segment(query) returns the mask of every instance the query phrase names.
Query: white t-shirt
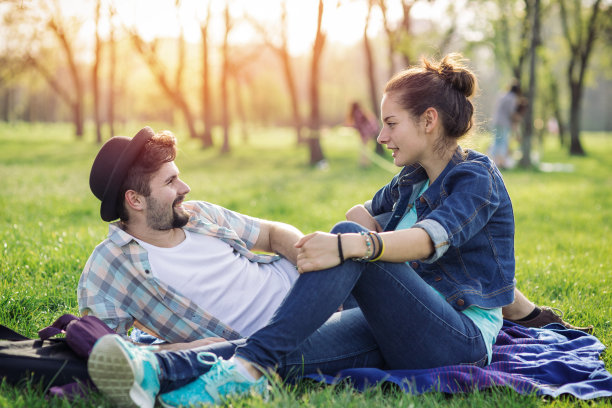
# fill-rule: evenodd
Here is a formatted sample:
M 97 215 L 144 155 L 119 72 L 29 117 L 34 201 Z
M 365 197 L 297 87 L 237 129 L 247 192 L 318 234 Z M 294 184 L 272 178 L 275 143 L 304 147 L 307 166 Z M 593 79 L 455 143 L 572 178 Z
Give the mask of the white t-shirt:
M 217 238 L 184 230 L 186 237 L 184 241 L 172 248 L 157 247 L 137 239 L 137 242 L 147 250 L 153 276 L 177 290 L 227 325 L 237 331 L 243 336 L 249 336 L 267 323 L 299 275 L 296 269 L 286 258 L 268 264 L 252 262 L 235 252 L 231 246 Z

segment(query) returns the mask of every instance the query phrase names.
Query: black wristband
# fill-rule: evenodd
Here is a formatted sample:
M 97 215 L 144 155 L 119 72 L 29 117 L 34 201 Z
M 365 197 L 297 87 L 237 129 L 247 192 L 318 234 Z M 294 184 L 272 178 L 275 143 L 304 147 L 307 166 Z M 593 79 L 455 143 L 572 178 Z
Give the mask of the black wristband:
M 376 259 L 380 257 L 382 253 L 382 239 L 378 233 L 376 232 L 370 232 L 371 237 L 372 235 L 375 236 L 378 244 L 377 250 L 375 256 L 374 253 L 369 261 Z
M 337 238 L 338 252 L 340 260 L 340 264 L 343 264 L 345 261 L 343 254 L 341 238 L 341 233 L 337 233 Z

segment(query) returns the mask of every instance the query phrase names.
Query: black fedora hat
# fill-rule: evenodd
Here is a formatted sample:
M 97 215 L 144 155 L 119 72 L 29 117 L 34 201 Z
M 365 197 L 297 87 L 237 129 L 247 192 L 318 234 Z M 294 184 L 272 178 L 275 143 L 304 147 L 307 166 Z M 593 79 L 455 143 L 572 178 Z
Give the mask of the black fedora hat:
M 100 213 L 103 220 L 109 222 L 120 217 L 116 209 L 116 205 L 120 188 L 130 168 L 142 150 L 146 142 L 154 136 L 153 130 L 147 126 L 142 129 L 132 138 L 121 136 L 115 136 L 108 140 L 102 147 L 98 153 L 94 161 L 91 169 L 89 182 L 91 190 L 96 197 L 101 200 L 101 204 Z

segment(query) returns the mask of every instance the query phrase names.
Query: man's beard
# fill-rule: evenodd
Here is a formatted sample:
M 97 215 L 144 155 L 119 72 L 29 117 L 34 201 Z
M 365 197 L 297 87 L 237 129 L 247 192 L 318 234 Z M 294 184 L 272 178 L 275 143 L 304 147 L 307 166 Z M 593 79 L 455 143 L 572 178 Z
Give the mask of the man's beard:
M 180 228 L 186 225 L 189 219 L 189 215 L 183 208 L 177 209 L 174 205 L 183 200 L 184 196 L 178 197 L 173 203 L 171 211 L 168 211 L 167 207 L 161 205 L 157 200 L 150 196 L 145 198 L 147 205 L 148 212 L 147 213 L 147 225 L 154 230 L 169 230 L 175 228 Z

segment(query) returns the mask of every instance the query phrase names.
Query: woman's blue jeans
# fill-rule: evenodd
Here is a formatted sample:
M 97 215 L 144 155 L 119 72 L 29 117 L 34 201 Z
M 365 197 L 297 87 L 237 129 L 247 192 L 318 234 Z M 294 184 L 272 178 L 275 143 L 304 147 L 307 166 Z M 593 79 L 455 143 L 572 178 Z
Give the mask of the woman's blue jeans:
M 487 357 L 486 348 L 479 329 L 467 316 L 456 310 L 406 264 L 385 262 L 361 263 L 349 260 L 343 264 L 326 270 L 301 274 L 268 324 L 247 339 L 234 342 L 226 342 L 188 351 L 173 353 L 158 353 L 166 380 L 182 382 L 187 374 L 195 378 L 209 369 L 198 362 L 196 356 L 199 351 L 211 351 L 225 358 L 235 354 L 262 367 L 275 368 L 282 377 L 320 372 L 333 375 L 343 368 L 372 367 L 391 369 L 418 369 L 460 364 L 486 365 Z M 360 232 L 364 228 L 353 222 L 341 222 L 332 229 L 332 233 Z M 350 295 L 354 296 L 359 308 L 336 312 Z

